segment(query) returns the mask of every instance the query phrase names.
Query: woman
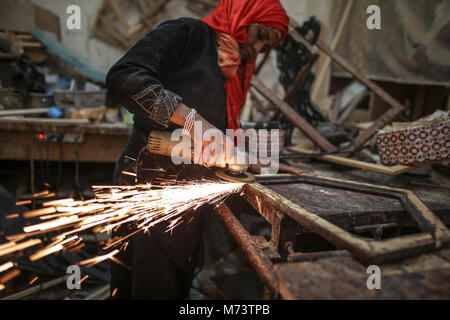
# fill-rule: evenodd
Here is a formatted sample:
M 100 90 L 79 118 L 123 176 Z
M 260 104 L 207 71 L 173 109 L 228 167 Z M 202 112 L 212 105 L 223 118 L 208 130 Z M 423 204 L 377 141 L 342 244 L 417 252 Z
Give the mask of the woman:
M 145 147 L 150 130 L 172 130 L 185 126 L 187 117 L 201 122 L 203 131 L 214 127 L 222 131 L 239 128 L 239 114 L 244 103 L 254 69 L 257 54 L 270 50 L 281 42 L 288 33 L 288 17 L 278 0 L 221 0 L 217 8 L 202 21 L 186 18 L 165 22 L 139 42 L 112 67 L 107 76 L 107 84 L 113 98 L 134 114 L 133 132 L 124 151 L 117 164 L 115 174 L 115 182 L 121 184 L 133 184 L 169 174 L 176 175 L 181 179 L 208 176 L 209 172 L 202 164 L 214 165 L 214 159 L 197 158 L 199 165 L 173 165 L 170 158 L 147 153 Z M 111 289 L 118 288 L 116 298 L 183 299 L 187 296 L 192 280 L 200 247 L 202 226 L 207 208 L 195 212 L 195 219 L 190 223 L 181 224 L 171 235 L 165 232 L 163 225 L 150 229 L 151 236 L 139 234 L 132 238 L 127 250 L 119 258 L 132 269 L 113 264 Z M 191 138 L 198 127 L 188 128 Z M 123 171 L 136 173 L 137 177 L 122 174 Z M 202 144 L 204 149 L 209 146 L 202 141 L 193 141 Z M 126 234 L 128 230 L 119 230 L 119 234 Z M 225 139 L 221 144 L 225 145 L 229 142 Z

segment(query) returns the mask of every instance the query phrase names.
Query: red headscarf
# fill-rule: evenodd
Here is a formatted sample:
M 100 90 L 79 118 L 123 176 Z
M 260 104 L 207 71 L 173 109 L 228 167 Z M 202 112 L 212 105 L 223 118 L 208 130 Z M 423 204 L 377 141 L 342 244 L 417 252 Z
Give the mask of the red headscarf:
M 247 27 L 253 24 L 261 24 L 275 28 L 283 32 L 282 40 L 287 36 L 288 30 L 289 19 L 284 9 L 278 0 L 220 0 L 219 4 L 212 13 L 202 20 L 216 31 L 217 38 L 220 46 L 220 40 L 224 35 L 220 36 L 221 33 L 232 37 L 240 43 L 245 43 L 247 40 Z M 237 71 L 229 77 L 225 74 L 227 78 L 224 85 L 227 95 L 228 128 L 233 129 L 239 128 L 239 117 L 240 111 L 245 102 L 251 78 L 255 69 L 256 58 L 244 62 L 238 67 Z M 236 56 L 231 58 L 235 60 Z

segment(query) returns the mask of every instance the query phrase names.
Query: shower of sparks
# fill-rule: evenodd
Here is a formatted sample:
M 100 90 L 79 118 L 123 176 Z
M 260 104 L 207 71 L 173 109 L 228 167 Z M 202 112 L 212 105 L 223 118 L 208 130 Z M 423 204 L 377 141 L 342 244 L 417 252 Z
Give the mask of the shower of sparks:
M 38 278 L 36 275 L 29 283 L 29 285 L 31 285 L 38 280 Z
M 71 199 L 63 199 L 44 202 L 42 208 L 22 213 L 22 217 L 26 219 L 34 218 L 41 221 L 23 226 L 23 233 L 7 236 L 8 242 L 0 244 L 0 258 L 26 249 L 33 248 L 33 253 L 28 256 L 30 261 L 35 261 L 65 249 L 78 250 L 83 246 L 81 232 L 92 231 L 93 233 L 112 232 L 124 225 L 131 225 L 135 228 L 128 228 L 129 233 L 120 237 L 115 236 L 106 241 L 102 248 L 106 253 L 102 255 L 81 261 L 77 264 L 88 267 L 109 259 L 121 264 L 114 256 L 121 250 L 126 250 L 129 238 L 139 232 L 151 232 L 150 228 L 162 222 L 168 222 L 167 232 L 171 232 L 183 222 L 186 214 L 193 211 L 206 204 L 219 205 L 228 195 L 239 192 L 244 184 L 215 182 L 206 180 L 182 182 L 169 180 L 165 180 L 156 185 L 150 184 L 130 186 L 92 186 L 96 198 L 89 200 L 82 201 Z M 15 266 L 13 262 L 8 262 L 0 265 L 0 272 L 5 271 Z M 41 240 L 43 234 L 48 237 L 49 232 L 55 232 L 52 237 Z M 42 192 L 39 196 L 45 199 L 49 192 Z

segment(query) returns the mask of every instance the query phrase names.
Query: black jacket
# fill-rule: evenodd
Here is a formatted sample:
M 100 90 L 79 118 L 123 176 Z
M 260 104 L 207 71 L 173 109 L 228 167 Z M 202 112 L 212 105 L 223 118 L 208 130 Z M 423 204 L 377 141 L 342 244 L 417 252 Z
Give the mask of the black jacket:
M 223 86 L 223 77 L 219 67 L 214 33 L 206 24 L 199 20 L 184 18 L 164 23 L 140 41 L 113 66 L 107 75 L 107 85 L 112 97 L 135 115 L 133 132 L 123 153 L 116 166 L 115 183 L 124 184 L 132 184 L 136 182 L 127 180 L 131 176 L 121 174 L 122 171 L 134 172 L 148 183 L 148 179 L 142 176 L 159 174 L 145 168 L 166 168 L 165 172 L 182 178 L 182 174 L 189 174 L 208 169 L 195 165 L 174 166 L 168 157 L 149 154 L 145 149 L 149 130 L 171 130 L 177 127 L 169 122 L 169 118 L 181 100 L 188 106 L 197 110 L 207 121 L 224 131 L 227 124 L 226 93 Z M 209 212 L 203 212 L 211 209 L 207 208 L 198 209 L 192 222 L 180 225 L 174 233 L 166 233 L 162 224 L 151 229 L 151 235 L 140 233 L 130 239 L 129 249 L 118 254 L 118 259 L 130 266 L 131 270 L 116 264 L 112 265 L 111 288 L 118 288 L 116 299 L 184 299 L 188 293 L 195 269 L 198 264 L 197 258 L 200 250 L 200 239 L 203 221 Z M 125 236 L 130 232 L 127 226 L 123 226 L 114 235 Z
M 218 61 L 215 37 L 212 29 L 200 20 L 188 18 L 183 18 L 163 23 L 139 42 L 118 61 L 109 71 L 106 82 L 111 95 L 114 100 L 122 105 L 135 115 L 134 121 L 137 126 L 147 132 L 151 129 L 168 130 L 174 129 L 175 125 L 169 123 L 169 118 L 181 100 L 189 107 L 193 108 L 208 121 L 221 130 L 225 130 L 227 125 L 226 94 L 223 85 L 223 75 L 218 65 Z

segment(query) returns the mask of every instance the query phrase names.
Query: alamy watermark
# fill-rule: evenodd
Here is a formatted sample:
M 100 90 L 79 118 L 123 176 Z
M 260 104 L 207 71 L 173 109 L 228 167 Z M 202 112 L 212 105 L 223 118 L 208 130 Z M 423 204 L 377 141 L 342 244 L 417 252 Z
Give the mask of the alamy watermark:
M 369 5 L 365 13 L 370 14 L 366 22 L 366 25 L 369 30 L 380 30 L 381 28 L 381 10 L 379 6 L 377 5 Z
M 67 267 L 66 273 L 71 275 L 67 278 L 66 283 L 66 285 L 69 290 L 77 289 L 77 290 L 81 289 L 81 271 L 79 266 L 73 265 L 71 265 Z
M 66 20 L 66 26 L 68 30 L 81 30 L 81 10 L 79 6 L 77 5 L 71 5 L 66 8 L 66 13 L 68 16 Z
M 230 166 L 238 166 L 259 165 L 263 174 L 274 174 L 278 172 L 279 168 L 280 134 L 280 130 L 276 129 L 271 130 L 263 129 L 258 130 L 252 129 L 236 129 L 238 130 L 227 129 L 225 134 L 221 131 L 215 128 L 209 129 L 203 132 L 202 127 L 202 122 L 196 121 L 194 125 L 194 138 L 182 134 L 183 129 L 178 129 L 172 132 L 171 140 L 178 143 L 172 150 L 171 158 L 173 163 L 177 165 L 182 164 L 198 164 L 205 160 L 207 165 L 216 165 L 220 166 L 226 164 Z M 209 142 L 210 147 L 204 147 L 204 142 Z M 196 155 L 192 159 L 192 154 Z

